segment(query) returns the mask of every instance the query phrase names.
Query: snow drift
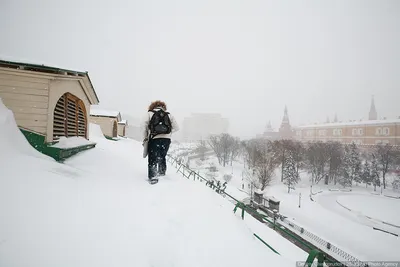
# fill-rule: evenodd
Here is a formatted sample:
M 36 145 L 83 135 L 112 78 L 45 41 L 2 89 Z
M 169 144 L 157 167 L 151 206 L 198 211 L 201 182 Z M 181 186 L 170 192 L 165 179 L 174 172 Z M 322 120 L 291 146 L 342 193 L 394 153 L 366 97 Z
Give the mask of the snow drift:
M 251 228 L 241 219 L 239 214 L 232 214 L 233 205 L 199 182 L 185 179 L 177 175 L 171 168 L 168 173 L 157 185 L 149 185 L 146 181 L 147 169 L 146 160 L 142 158 L 142 148 L 141 143 L 127 139 L 116 142 L 101 138 L 96 139 L 96 148 L 85 151 L 67 160 L 62 164 L 35 157 L 37 153 L 27 156 L 31 152 L 21 138 L 16 137 L 21 144 L 18 150 L 9 144 L 8 149 L 14 149 L 14 154 L 11 158 L 5 150 L 0 149 L 0 266 L 14 267 L 19 266 L 41 267 L 52 266 L 86 266 L 145 266 L 192 266 L 261 266 L 266 264 L 273 266 L 294 266 L 296 260 L 305 260 L 306 257 L 297 258 L 297 254 L 292 254 L 287 246 L 279 245 L 281 256 L 276 254 L 254 237 Z M 267 242 L 272 246 L 283 239 L 264 226 L 257 234 L 270 238 Z M 7 124 L 2 116 L 1 132 L 15 134 L 15 124 L 8 113 Z
M 93 123 L 89 123 L 89 139 L 96 138 L 105 139 L 104 135 L 101 129 L 100 125 Z
M 7 157 L 11 157 L 16 154 L 20 154 L 39 158 L 44 159 L 52 160 L 52 158 L 48 157 L 41 153 L 31 146 L 19 129 L 15 121 L 13 112 L 6 107 L 3 103 L 0 97 L 0 146 L 1 150 L 0 155 L 0 161 L 4 160 Z

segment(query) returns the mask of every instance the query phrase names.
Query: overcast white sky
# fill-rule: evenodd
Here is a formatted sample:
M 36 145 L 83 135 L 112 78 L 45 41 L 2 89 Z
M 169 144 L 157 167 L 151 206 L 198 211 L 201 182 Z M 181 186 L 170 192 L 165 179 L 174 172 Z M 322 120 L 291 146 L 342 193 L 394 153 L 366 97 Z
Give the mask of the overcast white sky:
M 267 121 L 271 120 L 274 128 L 279 128 L 285 103 L 288 107 L 291 123 L 295 125 L 308 122 L 325 121 L 328 115 L 332 119 L 336 111 L 340 120 L 367 118 L 371 95 L 375 95 L 378 115 L 393 118 L 400 115 L 400 0 L 357 1 L 341 0 L 328 1 L 210 0 L 140 0 L 87 1 L 77 0 L 0 0 L 0 58 L 8 57 L 61 67 L 88 71 L 102 105 L 141 118 L 151 100 L 164 99 L 179 121 L 192 112 L 217 112 L 230 119 L 231 133 L 243 137 L 262 132 Z

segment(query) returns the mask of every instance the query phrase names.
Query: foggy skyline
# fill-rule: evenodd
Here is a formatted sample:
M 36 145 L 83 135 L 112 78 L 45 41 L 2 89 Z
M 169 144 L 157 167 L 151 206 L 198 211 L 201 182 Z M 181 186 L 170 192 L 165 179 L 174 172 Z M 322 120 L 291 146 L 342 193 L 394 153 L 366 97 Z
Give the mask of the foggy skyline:
M 77 70 L 88 71 L 100 100 L 100 107 L 112 109 L 139 118 L 145 114 L 149 103 L 157 99 L 164 100 L 181 126 L 184 117 L 194 113 L 218 113 L 229 119 L 231 134 L 247 137 L 261 133 L 269 120 L 277 131 L 281 122 L 285 105 L 287 105 L 291 126 L 325 121 L 328 115 L 331 121 L 336 113 L 341 121 L 367 119 L 372 95 L 374 94 L 378 117 L 397 118 L 400 114 L 400 108 L 396 100 L 400 98 L 400 51 L 400 1 L 248 1 L 206 0 L 199 2 L 179 0 L 173 1 L 104 1 L 0 0 L 0 59 L 11 59 Z

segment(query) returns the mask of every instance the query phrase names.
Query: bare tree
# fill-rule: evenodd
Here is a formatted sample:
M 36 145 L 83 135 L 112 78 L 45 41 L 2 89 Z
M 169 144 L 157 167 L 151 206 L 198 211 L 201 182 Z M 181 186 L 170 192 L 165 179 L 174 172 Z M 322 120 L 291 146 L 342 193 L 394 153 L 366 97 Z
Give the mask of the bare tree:
M 340 176 L 340 169 L 342 165 L 343 155 L 343 147 L 340 143 L 335 141 L 336 142 L 327 142 L 327 154 L 328 160 L 327 158 L 328 164 L 328 175 L 329 181 L 333 181 L 334 185 L 338 184 L 337 183 L 337 178 L 339 174 Z
M 386 189 L 386 175 L 389 169 L 395 162 L 395 158 L 396 152 L 395 154 L 394 146 L 390 144 L 377 144 L 374 150 L 374 154 L 376 157 L 379 169 L 382 175 L 383 188 Z
M 305 166 L 305 148 L 303 144 L 299 141 L 293 141 L 288 149 L 293 152 L 293 159 L 295 163 L 295 167 L 297 175 L 300 177 L 300 170 L 304 168 Z
M 232 136 L 226 133 L 223 133 L 219 135 L 214 135 L 210 136 L 209 144 L 212 149 L 213 149 L 217 156 L 219 163 L 225 167 L 227 163 L 231 160 L 232 162 L 232 156 L 237 156 L 237 154 L 239 150 L 239 141 Z
M 197 146 L 194 151 L 199 155 L 200 155 L 200 159 L 203 160 L 205 159 L 205 153 L 207 150 L 207 144 L 205 140 L 200 140 L 198 144 L 197 145 Z
M 234 144 L 234 137 L 226 133 L 224 133 L 220 135 L 220 139 L 222 152 L 222 161 L 224 168 L 228 162 L 229 161 L 232 149 L 232 147 Z
M 328 146 L 322 142 L 318 141 L 316 142 L 312 142 L 308 144 L 308 148 L 306 153 L 307 155 L 307 164 L 308 172 L 312 174 L 312 184 L 317 183 L 325 177 L 326 172 L 326 168 L 328 160 L 328 155 L 326 147 Z
M 257 148 L 258 153 L 259 157 L 257 158 L 256 163 L 254 168 L 256 177 L 257 177 L 261 186 L 261 190 L 264 190 L 266 186 L 270 184 L 274 171 L 277 166 L 276 160 L 275 160 L 271 142 L 267 140 L 259 140 Z
M 239 138 L 233 138 L 231 146 L 230 155 L 230 163 L 232 167 L 232 162 L 238 157 L 241 151 L 241 143 Z
M 223 153 L 220 138 L 220 136 L 216 135 L 211 135 L 208 142 L 211 148 L 212 148 L 216 155 L 219 163 L 220 164 L 222 163 Z
M 258 140 L 254 139 L 252 139 L 243 143 L 244 148 L 245 152 L 245 156 L 247 160 L 248 168 L 249 169 L 254 168 L 256 164 L 257 158 L 259 158 L 259 154 L 258 156 L 259 151 L 257 149 Z

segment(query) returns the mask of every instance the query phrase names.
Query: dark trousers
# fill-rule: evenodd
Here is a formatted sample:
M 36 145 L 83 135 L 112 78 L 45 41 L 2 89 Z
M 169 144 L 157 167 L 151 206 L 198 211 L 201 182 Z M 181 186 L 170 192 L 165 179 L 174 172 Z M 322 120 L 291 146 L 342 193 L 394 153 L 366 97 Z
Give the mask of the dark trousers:
M 166 157 L 171 141 L 170 139 L 166 138 L 156 138 L 154 139 L 150 139 L 148 145 L 148 175 L 149 179 L 159 175 L 165 175 L 166 169 L 167 169 L 166 162 Z

